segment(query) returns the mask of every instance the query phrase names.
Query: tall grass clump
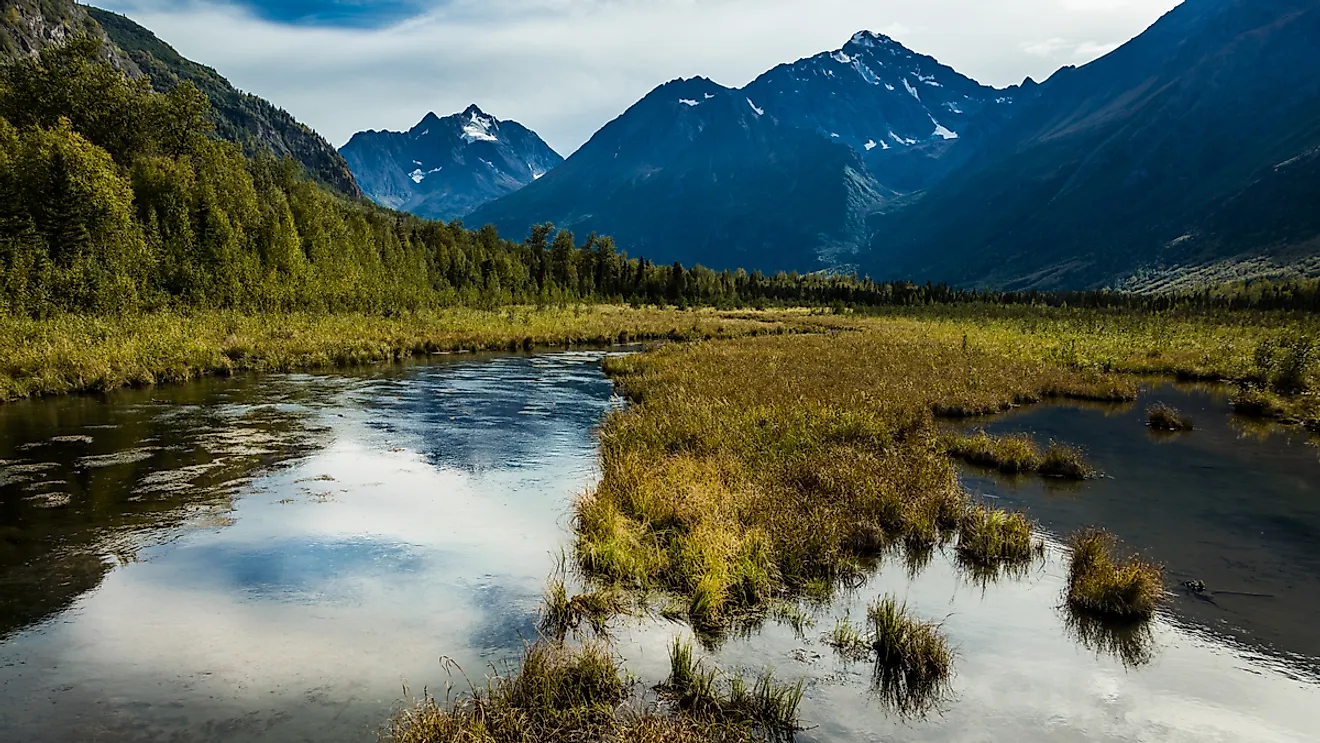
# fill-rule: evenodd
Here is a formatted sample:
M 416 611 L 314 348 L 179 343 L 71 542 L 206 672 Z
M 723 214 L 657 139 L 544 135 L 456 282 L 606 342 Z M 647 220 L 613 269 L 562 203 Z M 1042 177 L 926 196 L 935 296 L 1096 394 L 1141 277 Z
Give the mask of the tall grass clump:
M 1151 429 L 1156 431 L 1173 432 L 1191 431 L 1194 427 L 1192 421 L 1181 414 L 1178 410 L 1164 403 L 1159 403 L 1148 408 L 1148 424 Z
M 874 684 L 881 697 L 903 713 L 921 711 L 942 696 L 952 675 L 953 653 L 937 624 L 920 620 L 911 614 L 906 605 L 887 595 L 869 607 L 867 617 L 871 633 L 870 639 L 876 658 Z
M 959 527 L 956 551 L 960 561 L 976 567 L 994 569 L 1003 567 L 1016 568 L 1024 567 L 1044 553 L 1044 543 L 1034 538 L 1031 521 L 1023 514 L 977 506 L 968 509 Z
M 803 694 L 803 684 L 787 685 L 777 682 L 768 670 L 749 684 L 743 676 L 731 675 L 726 683 L 722 683 L 720 670 L 712 668 L 708 669 L 695 657 L 690 643 L 675 638 L 670 650 L 671 673 L 659 689 L 677 704 L 679 708 L 702 717 L 736 725 L 749 725 L 771 740 L 790 740 L 798 728 L 798 710 Z
M 1029 435 L 1017 434 L 995 437 L 983 430 L 971 435 L 949 435 L 946 440 L 950 455 L 974 465 L 994 469 L 1005 474 L 1017 474 L 1033 472 L 1038 468 L 1040 459 L 1039 449 Z
M 1042 475 L 1072 480 L 1085 480 L 1096 476 L 1096 470 L 1086 461 L 1085 454 L 1078 448 L 1062 444 L 1052 443 L 1043 453 L 1038 470 Z
M 1071 608 L 1100 617 L 1138 619 L 1149 618 L 1154 614 L 1164 596 L 1163 576 L 1160 567 L 1133 557 L 1120 560 L 1113 556 L 1117 540 L 1108 533 L 1098 530 L 1086 530 L 1071 538 L 1072 552 L 1068 579 L 1067 600 Z

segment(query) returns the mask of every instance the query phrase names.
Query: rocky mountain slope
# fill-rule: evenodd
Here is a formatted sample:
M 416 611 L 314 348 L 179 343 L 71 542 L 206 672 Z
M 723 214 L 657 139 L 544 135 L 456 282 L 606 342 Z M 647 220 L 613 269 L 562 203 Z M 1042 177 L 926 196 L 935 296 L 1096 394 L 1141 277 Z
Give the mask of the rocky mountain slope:
M 910 207 L 892 210 L 875 219 L 873 252 L 866 262 L 872 273 L 1007 288 L 1156 287 L 1237 278 L 1315 263 L 1320 246 L 1320 6 L 1308 0 L 1188 0 L 1131 42 L 1089 65 L 1059 71 L 972 160 Z
M 564 160 L 532 131 L 514 121 L 501 121 L 473 105 L 463 112 L 442 118 L 430 113 L 408 132 L 372 131 L 358 133 L 340 150 L 366 194 L 378 203 L 429 218 L 447 220 L 464 217 L 479 206 L 531 184 Z

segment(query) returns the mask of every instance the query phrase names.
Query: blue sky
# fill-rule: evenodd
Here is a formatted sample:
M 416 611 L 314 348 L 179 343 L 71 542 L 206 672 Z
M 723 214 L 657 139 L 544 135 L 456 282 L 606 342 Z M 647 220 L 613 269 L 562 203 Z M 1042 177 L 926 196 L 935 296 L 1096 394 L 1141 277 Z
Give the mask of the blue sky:
M 518 120 L 541 134 L 560 154 L 568 155 L 600 127 L 658 85 L 676 77 L 706 76 L 728 86 L 741 86 L 774 65 L 836 48 L 862 28 L 884 32 L 984 83 L 1003 87 L 1031 75 L 1040 81 L 1065 64 L 1084 64 L 1131 38 L 1178 3 L 1174 0 L 711 0 L 91 0 L 136 19 L 190 58 L 214 67 L 239 87 L 272 100 L 340 146 L 359 129 L 408 129 L 431 110 L 443 116 L 475 103 L 500 118 Z

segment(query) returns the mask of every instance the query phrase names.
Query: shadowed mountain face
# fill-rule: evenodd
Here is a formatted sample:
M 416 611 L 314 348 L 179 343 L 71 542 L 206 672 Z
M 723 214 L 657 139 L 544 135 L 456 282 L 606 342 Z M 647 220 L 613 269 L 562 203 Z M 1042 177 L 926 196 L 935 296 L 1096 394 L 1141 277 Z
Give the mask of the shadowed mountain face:
M 1320 215 L 1320 6 L 1299 0 L 1188 0 L 1127 45 L 1086 67 L 1061 69 L 968 163 L 909 208 L 891 210 L 873 221 L 875 233 L 868 265 L 873 273 L 996 287 L 1053 289 L 1112 285 L 1169 286 L 1192 274 L 1202 281 L 1242 277 L 1245 264 L 1263 272 L 1316 261 Z
M 408 132 L 371 131 L 358 133 L 341 150 L 366 194 L 378 203 L 429 218 L 447 220 L 464 217 L 478 206 L 515 191 L 538 179 L 564 160 L 537 135 L 517 122 L 497 120 L 474 105 L 461 113 L 439 118 L 432 112 Z
M 775 68 L 741 90 L 726 88 L 704 78 L 674 81 L 659 87 L 603 129 L 547 178 L 474 212 L 469 222 L 493 224 L 512 235 L 547 220 L 562 228 L 611 234 L 625 248 L 663 262 L 675 260 L 721 268 L 812 270 L 849 265 L 866 241 L 865 214 L 886 200 L 941 179 L 962 143 L 979 141 L 981 131 L 1002 118 L 1017 91 L 994 91 L 881 35 L 859 32 L 841 49 Z

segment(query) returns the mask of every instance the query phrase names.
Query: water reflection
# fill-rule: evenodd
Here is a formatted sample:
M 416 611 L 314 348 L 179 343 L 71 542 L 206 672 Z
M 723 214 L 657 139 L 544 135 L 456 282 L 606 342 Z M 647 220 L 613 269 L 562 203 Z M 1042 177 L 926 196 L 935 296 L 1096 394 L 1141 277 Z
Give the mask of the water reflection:
M 1066 607 L 1061 610 L 1067 631 L 1082 645 L 1100 656 L 1108 656 L 1118 660 L 1128 669 L 1136 669 L 1153 661 L 1155 651 L 1154 633 L 1150 619 L 1115 619 L 1098 617 Z
M 346 375 L 285 375 L 209 382 L 103 398 L 68 398 L 0 409 L 7 483 L 0 491 L 6 550 L 1 565 L 8 636 L 0 644 L 0 740 L 370 740 L 407 683 L 415 690 L 445 682 L 440 657 L 450 656 L 480 679 L 487 664 L 511 656 L 534 631 L 539 594 L 565 536 L 563 519 L 569 500 L 596 476 L 592 427 L 616 401 L 595 354 L 559 354 L 543 357 L 457 358 L 446 363 L 374 369 Z M 66 505 L 44 509 L 26 497 L 37 452 L 54 466 L 39 471 L 74 484 Z
M 1298 653 L 1312 659 L 1320 657 L 1320 634 L 1315 631 L 1314 618 L 1320 615 L 1320 465 L 1308 435 L 1300 430 L 1263 427 L 1233 415 L 1223 388 L 1165 386 L 1144 392 L 1136 405 L 1101 416 L 1094 407 L 1059 406 L 1031 408 L 994 420 L 985 427 L 993 433 L 1029 432 L 1039 439 L 1054 439 L 1081 446 L 1105 476 L 1065 493 L 1037 480 L 1006 480 L 969 468 L 964 479 L 969 488 L 1005 507 L 1026 510 L 1048 530 L 1061 536 L 1097 524 L 1117 535 L 1127 545 L 1166 567 L 1166 580 L 1171 587 L 1190 581 L 1204 581 L 1207 593 L 1175 592 L 1172 608 L 1181 618 L 1277 654 Z M 1151 436 L 1146 426 L 1146 409 L 1155 402 L 1166 402 L 1196 420 L 1196 429 L 1170 438 Z

